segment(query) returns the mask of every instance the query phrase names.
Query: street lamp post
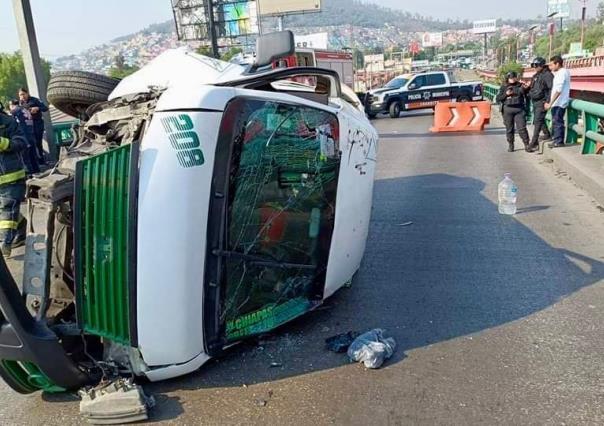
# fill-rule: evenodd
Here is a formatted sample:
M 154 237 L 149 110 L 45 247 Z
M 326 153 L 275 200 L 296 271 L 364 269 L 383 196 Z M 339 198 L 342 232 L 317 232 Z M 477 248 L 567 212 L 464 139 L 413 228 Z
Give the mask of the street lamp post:
M 587 0 L 579 0 L 582 4 L 582 11 L 581 32 L 581 49 L 583 50 L 584 45 L 585 31 L 586 12 L 587 10 L 586 3 L 587 5 Z
M 548 23 L 549 44 L 549 55 L 550 59 L 552 57 L 553 49 L 553 39 L 555 28 L 555 24 L 553 20 L 559 13 L 557 12 L 553 12 L 547 16 L 548 19 L 552 19 L 552 21 Z
M 534 32 L 538 27 L 538 25 L 532 25 L 534 26 L 530 27 L 528 31 L 529 35 L 529 56 L 532 58 L 534 55 L 535 35 Z

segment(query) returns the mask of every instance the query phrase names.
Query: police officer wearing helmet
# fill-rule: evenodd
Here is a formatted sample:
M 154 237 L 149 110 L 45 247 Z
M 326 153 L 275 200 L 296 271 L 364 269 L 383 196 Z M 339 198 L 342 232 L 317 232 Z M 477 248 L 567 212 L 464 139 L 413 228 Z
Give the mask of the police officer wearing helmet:
M 27 141 L 18 124 L 14 119 L 4 112 L 2 105 L 0 103 L 0 248 L 3 256 L 8 257 L 14 247 L 24 244 L 26 231 L 26 221 L 20 214 L 20 206 L 25 197 L 25 184 L 26 174 L 21 153 L 27 148 Z
M 506 80 L 501 87 L 495 101 L 502 104 L 502 113 L 506 129 L 506 134 L 509 147 L 508 152 L 514 152 L 515 131 L 517 131 L 523 142 L 527 152 L 531 152 L 529 136 L 527 129 L 526 116 L 527 101 L 526 96 L 529 86 L 520 82 L 517 73 L 512 71 L 506 75 Z
M 534 131 L 530 147 L 534 149 L 538 148 L 540 139 L 540 133 L 543 132 L 544 137 L 540 140 L 547 140 L 551 139 L 551 134 L 545 123 L 546 113 L 545 104 L 550 100 L 554 77 L 547 64 L 545 59 L 541 57 L 536 57 L 532 64 L 532 68 L 536 69 L 536 73 L 532 81 L 528 95 L 532 102 L 534 107 Z

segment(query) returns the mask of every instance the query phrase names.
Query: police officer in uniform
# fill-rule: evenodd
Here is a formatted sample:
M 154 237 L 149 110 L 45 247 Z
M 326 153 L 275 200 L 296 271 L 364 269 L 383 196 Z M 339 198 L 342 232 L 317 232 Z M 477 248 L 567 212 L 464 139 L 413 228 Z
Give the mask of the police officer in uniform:
M 509 147 L 508 152 L 514 152 L 515 131 L 517 131 L 523 142 L 527 152 L 531 152 L 529 136 L 527 129 L 526 116 L 526 109 L 527 107 L 526 96 L 529 86 L 520 82 L 516 72 L 509 72 L 506 76 L 506 81 L 501 87 L 495 101 L 502 104 L 502 113 L 506 129 L 506 134 Z
M 26 231 L 26 221 L 20 214 L 20 206 L 25 197 L 25 182 L 26 174 L 21 153 L 27 148 L 27 141 L 15 120 L 4 112 L 2 105 L 0 103 L 0 248 L 3 256 L 9 257 L 13 248 L 24 244 Z
M 547 140 L 551 139 L 551 134 L 545 122 L 547 112 L 544 106 L 549 100 L 551 96 L 551 92 L 553 85 L 553 75 L 549 69 L 545 59 L 541 57 L 537 57 L 533 62 L 532 67 L 536 69 L 536 73 L 532 81 L 528 95 L 532 101 L 534 109 L 534 131 L 531 143 L 531 148 L 536 150 L 539 146 L 540 134 L 542 131 L 544 136 L 542 140 Z
M 43 144 L 44 126 L 44 122 L 43 113 L 49 111 L 48 106 L 37 98 L 30 95 L 28 89 L 24 87 L 19 89 L 18 94 L 21 106 L 27 109 L 31 114 L 33 121 L 35 141 L 39 164 L 41 165 L 45 164 Z

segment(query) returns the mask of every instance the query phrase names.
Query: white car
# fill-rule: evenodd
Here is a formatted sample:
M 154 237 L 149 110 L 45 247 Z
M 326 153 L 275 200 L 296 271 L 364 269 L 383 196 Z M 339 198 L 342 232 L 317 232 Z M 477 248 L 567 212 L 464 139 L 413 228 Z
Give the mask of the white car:
M 51 172 L 28 182 L 29 217 L 42 217 L 45 227 L 31 222 L 27 239 L 22 293 L 4 263 L 0 261 L 0 375 L 19 393 L 69 390 L 96 384 L 103 375 L 136 375 L 156 381 L 190 373 L 240 340 L 269 331 L 312 310 L 353 278 L 363 258 L 370 217 L 378 135 L 364 114 L 364 107 L 351 89 L 340 84 L 337 72 L 315 68 L 294 68 L 254 72 L 293 51 L 293 36 L 287 31 L 259 40 L 255 67 L 249 69 L 180 50 L 168 51 L 118 84 L 105 77 L 80 73 L 58 73 L 49 84 L 49 98 L 56 106 L 83 119 L 75 141 Z

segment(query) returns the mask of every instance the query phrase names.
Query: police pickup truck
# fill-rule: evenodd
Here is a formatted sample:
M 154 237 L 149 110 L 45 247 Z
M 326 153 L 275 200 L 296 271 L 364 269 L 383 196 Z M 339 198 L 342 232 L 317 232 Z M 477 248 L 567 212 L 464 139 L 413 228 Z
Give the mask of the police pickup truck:
M 433 108 L 438 101 L 455 101 L 459 102 L 472 101 L 478 101 L 483 99 L 483 89 L 481 81 L 467 82 L 456 82 L 452 73 L 440 71 L 400 75 L 389 82 L 382 88 L 369 91 L 365 97 L 365 110 L 370 118 L 374 118 L 380 113 L 388 113 L 393 118 L 398 118 L 401 112 L 414 109 Z

